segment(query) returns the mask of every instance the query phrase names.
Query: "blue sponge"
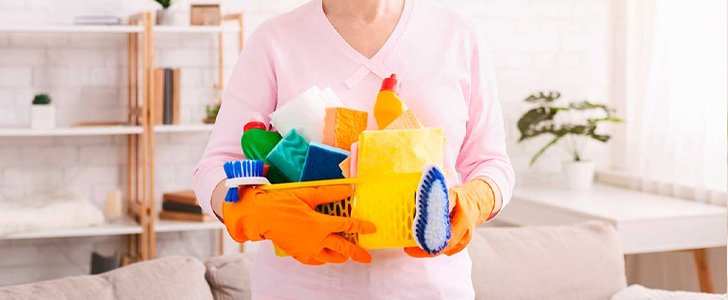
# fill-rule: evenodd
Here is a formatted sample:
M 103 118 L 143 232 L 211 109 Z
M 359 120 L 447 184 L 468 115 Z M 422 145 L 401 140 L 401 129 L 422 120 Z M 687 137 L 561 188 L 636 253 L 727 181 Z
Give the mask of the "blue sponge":
M 349 157 L 350 153 L 347 151 L 316 142 L 311 142 L 309 146 L 305 161 L 301 175 L 300 181 L 308 181 L 334 179 L 345 178 L 339 166 L 342 161 Z

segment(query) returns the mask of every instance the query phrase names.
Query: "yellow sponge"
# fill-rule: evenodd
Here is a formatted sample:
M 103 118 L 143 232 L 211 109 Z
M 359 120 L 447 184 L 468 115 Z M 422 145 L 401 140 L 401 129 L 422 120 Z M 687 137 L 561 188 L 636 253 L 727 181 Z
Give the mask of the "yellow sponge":
M 350 151 L 351 144 L 357 141 L 361 132 L 365 130 L 367 126 L 368 115 L 366 112 L 338 107 L 326 108 L 326 113 L 324 122 L 323 137 L 322 143 L 334 147 Z

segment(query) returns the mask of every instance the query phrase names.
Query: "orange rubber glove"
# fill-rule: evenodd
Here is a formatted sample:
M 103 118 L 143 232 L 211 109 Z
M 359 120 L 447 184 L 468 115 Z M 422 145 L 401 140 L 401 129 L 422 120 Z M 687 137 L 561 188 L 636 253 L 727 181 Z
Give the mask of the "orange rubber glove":
M 467 183 L 455 188 L 449 189 L 449 199 L 451 207 L 450 211 L 451 227 L 451 237 L 446 248 L 438 254 L 445 254 L 449 256 L 457 253 L 461 251 L 468 245 L 472 238 L 475 227 L 485 222 L 491 215 L 495 207 L 496 197 L 494 189 L 483 179 L 477 178 Z M 422 249 L 418 247 L 409 247 L 403 249 L 407 254 L 413 257 L 431 257 L 436 255 L 430 255 Z
M 370 222 L 349 218 L 325 215 L 313 210 L 317 205 L 338 201 L 348 197 L 352 194 L 352 187 L 344 185 L 304 188 L 269 191 L 265 191 L 251 187 L 239 187 L 240 200 L 236 203 L 223 202 L 223 217 L 228 233 L 237 242 L 269 240 L 301 263 L 312 265 L 320 265 L 326 263 L 343 263 L 350 258 L 361 263 L 371 263 L 371 256 L 366 250 L 353 244 L 338 234 L 339 232 L 364 234 L 376 232 L 375 225 Z

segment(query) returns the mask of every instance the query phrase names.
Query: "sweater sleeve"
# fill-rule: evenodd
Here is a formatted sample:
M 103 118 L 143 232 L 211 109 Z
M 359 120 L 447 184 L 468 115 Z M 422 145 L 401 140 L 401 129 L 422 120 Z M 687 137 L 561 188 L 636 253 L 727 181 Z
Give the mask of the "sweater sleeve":
M 249 112 L 259 112 L 264 118 L 267 125 L 269 121 L 268 115 L 274 110 L 277 99 L 273 60 L 267 44 L 270 37 L 263 30 L 263 23 L 249 38 L 244 49 L 239 56 L 224 93 L 221 107 L 206 148 L 194 171 L 193 178 L 195 191 L 200 207 L 210 215 L 215 216 L 211 207 L 211 196 L 216 186 L 226 177 L 222 167 L 225 162 L 244 158 L 240 142 L 243 127 L 247 121 Z
M 470 84 L 470 93 L 468 119 L 466 126 L 466 134 L 456 164 L 456 169 L 461 175 L 464 183 L 480 177 L 485 177 L 493 181 L 500 193 L 501 199 L 496 199 L 496 206 L 493 211 L 492 218 L 509 202 L 515 182 L 515 175 L 508 154 L 506 153 L 504 123 L 491 60 L 484 48 L 484 41 L 478 31 L 473 30 Z

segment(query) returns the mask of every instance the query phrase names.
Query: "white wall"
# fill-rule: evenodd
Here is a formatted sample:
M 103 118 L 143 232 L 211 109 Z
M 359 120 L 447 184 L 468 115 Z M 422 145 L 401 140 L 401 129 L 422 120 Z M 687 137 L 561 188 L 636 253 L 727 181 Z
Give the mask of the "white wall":
M 509 151 L 519 175 L 529 172 L 527 163 L 542 141 L 516 146 L 518 134 L 514 123 L 527 108 L 522 101 L 529 93 L 540 90 L 560 90 L 567 100 L 586 99 L 609 103 L 610 92 L 612 31 L 611 0 L 562 0 L 558 1 L 534 0 L 440 0 L 443 4 L 472 14 L 488 37 L 493 54 L 507 128 Z M 65 35 L 0 33 L 0 126 L 25 126 L 28 121 L 28 107 L 33 94 L 42 91 L 49 92 L 58 106 L 60 125 L 93 120 L 123 120 L 126 114 L 126 37 L 122 35 L 70 34 Z M 123 137 L 61 137 L 57 138 L 0 138 L 0 201 L 9 201 L 38 192 L 66 188 L 79 192 L 101 207 L 105 191 L 124 184 L 125 144 Z M 123 249 L 124 239 L 100 237 L 28 241 L 0 241 L 0 285 L 12 284 L 87 273 L 90 249 L 108 252 Z M 157 67 L 182 67 L 182 123 L 199 122 L 216 79 L 216 39 L 214 35 L 197 34 L 193 35 L 157 35 Z M 0 22 L 13 24 L 70 23 L 75 15 L 117 14 L 122 16 L 156 8 L 151 0 L 113 1 L 0 0 Z M 207 138 L 206 134 L 157 134 L 157 192 L 191 188 L 191 172 L 204 147 Z M 197 232 L 159 234 L 158 255 L 186 254 L 204 258 L 216 254 L 216 233 Z M 246 35 L 265 19 L 295 7 L 304 1 L 222 0 L 224 12 L 245 11 Z M 549 174 L 557 173 L 564 153 L 553 151 L 547 153 L 531 171 Z M 602 166 L 608 166 L 610 153 L 604 145 L 594 145 L 590 150 L 591 156 Z M 226 75 L 230 72 L 236 56 L 234 34 L 226 37 Z M 188 1 L 179 1 L 174 9 L 180 16 L 184 15 Z

